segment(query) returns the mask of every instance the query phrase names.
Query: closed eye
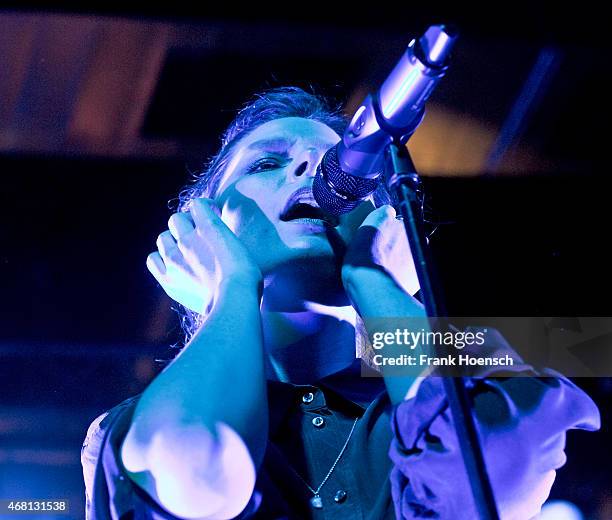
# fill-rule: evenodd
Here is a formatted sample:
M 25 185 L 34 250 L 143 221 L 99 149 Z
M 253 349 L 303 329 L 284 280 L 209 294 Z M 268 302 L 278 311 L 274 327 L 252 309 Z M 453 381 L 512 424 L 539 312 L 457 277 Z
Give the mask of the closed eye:
M 247 174 L 257 173 L 257 172 L 273 170 L 282 167 L 285 161 L 272 157 L 265 157 L 257 160 L 253 163 L 247 168 Z

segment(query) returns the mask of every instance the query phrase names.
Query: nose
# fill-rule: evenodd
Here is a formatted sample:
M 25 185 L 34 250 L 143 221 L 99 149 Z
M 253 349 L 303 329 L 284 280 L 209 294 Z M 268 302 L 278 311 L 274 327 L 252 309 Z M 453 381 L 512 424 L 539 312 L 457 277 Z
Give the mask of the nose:
M 313 177 L 315 176 L 317 166 L 321 158 L 321 153 L 315 148 L 308 148 L 300 158 L 296 161 L 297 165 L 293 172 L 295 177 L 300 177 L 305 174 L 308 176 Z
M 297 167 L 294 172 L 295 177 L 300 177 L 308 168 L 308 163 L 309 162 L 305 161 L 300 164 Z

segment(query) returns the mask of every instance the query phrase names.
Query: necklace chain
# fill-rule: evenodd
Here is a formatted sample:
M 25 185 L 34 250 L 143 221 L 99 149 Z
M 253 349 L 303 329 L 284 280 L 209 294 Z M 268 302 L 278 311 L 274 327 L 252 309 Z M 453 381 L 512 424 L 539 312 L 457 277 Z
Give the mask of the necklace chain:
M 315 491 L 299 474 L 292 468 L 294 472 L 307 487 L 313 493 L 314 497 L 318 497 L 320 489 L 321 489 L 331 475 L 347 447 L 356 425 L 359 418 L 358 416 L 354 421 L 348 436 L 341 450 L 324 479 Z

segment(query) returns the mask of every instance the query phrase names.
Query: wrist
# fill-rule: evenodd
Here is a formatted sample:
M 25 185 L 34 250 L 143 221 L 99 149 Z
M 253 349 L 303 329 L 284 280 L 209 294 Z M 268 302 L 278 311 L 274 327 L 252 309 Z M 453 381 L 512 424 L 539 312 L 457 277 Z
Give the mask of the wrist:
M 242 296 L 254 296 L 259 300 L 263 293 L 263 279 L 260 273 L 254 272 L 256 273 L 241 273 L 226 277 L 220 282 L 217 291 L 217 298 L 221 295 L 230 294 L 234 296 L 239 293 Z
M 390 277 L 380 270 L 366 267 L 359 267 L 351 266 L 342 269 L 342 283 L 346 294 L 355 309 L 361 314 L 367 308 L 371 307 L 372 301 L 383 297 L 396 288 L 395 284 Z
M 345 289 L 349 295 L 353 294 L 357 295 L 363 292 L 367 292 L 381 288 L 387 290 L 397 287 L 397 285 L 389 274 L 382 267 L 376 266 L 372 267 L 358 266 L 346 266 L 342 268 L 341 276 L 342 282 Z
M 363 267 L 351 267 L 342 277 L 343 285 L 348 298 L 362 317 L 398 317 L 405 316 L 412 317 L 424 315 L 422 305 L 412 296 L 400 287 L 386 271 L 382 270 Z

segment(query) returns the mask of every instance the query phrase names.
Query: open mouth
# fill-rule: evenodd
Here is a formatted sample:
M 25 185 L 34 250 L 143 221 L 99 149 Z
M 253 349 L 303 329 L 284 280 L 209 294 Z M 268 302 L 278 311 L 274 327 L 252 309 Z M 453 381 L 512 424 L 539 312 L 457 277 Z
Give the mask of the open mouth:
M 332 227 L 336 227 L 339 223 L 339 218 L 326 212 L 319 207 L 315 200 L 310 188 L 301 188 L 294 193 L 290 198 L 279 219 L 286 222 L 295 221 L 315 223 L 323 223 Z

